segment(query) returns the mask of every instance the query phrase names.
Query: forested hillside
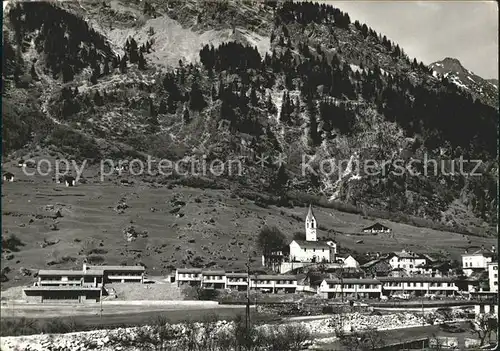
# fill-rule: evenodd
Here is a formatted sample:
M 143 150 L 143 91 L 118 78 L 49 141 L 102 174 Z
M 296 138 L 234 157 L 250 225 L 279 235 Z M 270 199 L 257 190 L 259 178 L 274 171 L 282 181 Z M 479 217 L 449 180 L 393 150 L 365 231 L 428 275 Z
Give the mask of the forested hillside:
M 280 197 L 283 204 L 297 192 L 320 196 L 332 202 L 346 204 L 354 211 L 380 210 L 403 218 L 414 216 L 460 230 L 477 227 L 484 233 L 497 222 L 497 135 L 498 109 L 483 103 L 445 77 L 433 75 L 433 70 L 405 53 L 403 48 L 369 26 L 352 20 L 347 13 L 331 6 L 297 2 L 224 2 L 215 6 L 210 2 L 151 1 L 142 3 L 121 1 L 90 4 L 17 3 L 4 17 L 4 54 L 2 75 L 4 104 L 3 153 L 7 155 L 19 149 L 40 146 L 78 158 L 129 157 L 146 154 L 174 159 L 205 153 L 208 159 L 231 159 L 245 152 L 247 172 L 245 177 L 230 179 L 237 187 L 248 188 Z M 180 34 L 176 38 L 189 38 L 188 31 L 214 37 L 221 32 L 229 38 L 220 43 L 212 39 L 202 46 L 180 41 L 176 43 L 188 57 L 188 50 L 196 50 L 197 61 L 180 59 L 176 65 L 162 64 L 160 58 L 169 55 L 161 25 L 161 18 Z M 434 174 L 415 176 L 391 172 L 396 161 L 406 165 L 413 159 L 423 160 L 425 156 L 445 165 Z M 350 160 L 342 173 L 302 175 L 301 170 L 303 155 L 316 158 L 310 165 L 317 170 L 321 159 Z M 458 159 L 482 160 L 480 178 L 458 174 Z M 271 164 L 260 168 L 257 155 L 286 155 L 286 164 L 281 167 Z M 364 174 L 352 164 L 368 160 L 378 161 L 379 174 Z M 476 163 L 466 163 L 464 171 L 471 172 Z

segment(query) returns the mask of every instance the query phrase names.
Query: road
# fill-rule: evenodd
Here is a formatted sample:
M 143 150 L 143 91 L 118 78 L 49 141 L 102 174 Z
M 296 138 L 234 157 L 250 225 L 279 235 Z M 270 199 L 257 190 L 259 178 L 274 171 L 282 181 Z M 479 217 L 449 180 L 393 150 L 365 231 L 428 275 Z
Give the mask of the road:
M 117 305 L 103 305 L 102 318 L 99 304 L 85 305 L 53 305 L 41 304 L 19 305 L 2 306 L 0 312 L 3 319 L 26 317 L 36 319 L 43 322 L 56 318 L 73 321 L 90 329 L 94 326 L 102 326 L 109 327 L 127 325 L 143 325 L 160 316 L 164 317 L 169 321 L 173 323 L 189 320 L 202 320 L 207 317 L 211 316 L 215 316 L 220 319 L 232 319 L 239 315 L 245 313 L 245 306 L 223 306 L 208 304 L 206 306 L 200 305 L 189 306 L 172 304 L 164 305 L 160 304 L 134 305 L 124 303 Z

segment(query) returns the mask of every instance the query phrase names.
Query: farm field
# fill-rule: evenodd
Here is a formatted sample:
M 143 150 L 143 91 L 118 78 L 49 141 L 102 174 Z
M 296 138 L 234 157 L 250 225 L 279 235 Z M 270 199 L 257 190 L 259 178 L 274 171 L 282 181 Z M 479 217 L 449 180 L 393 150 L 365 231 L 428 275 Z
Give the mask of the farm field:
M 307 207 L 286 208 L 273 206 L 263 209 L 250 200 L 233 196 L 230 190 L 199 189 L 182 186 L 171 187 L 142 183 L 137 177 L 132 185 L 121 185 L 117 179 L 100 183 L 94 175 L 85 175 L 88 183 L 70 187 L 55 183 L 50 177 L 29 177 L 17 171 L 15 182 L 2 184 L 2 220 L 4 237 L 14 234 L 22 243 L 18 250 L 4 255 L 2 268 L 8 267 L 7 280 L 1 289 L 28 284 L 33 281 L 32 275 L 39 269 L 81 269 L 84 258 L 89 257 L 97 264 L 145 264 L 149 276 L 165 276 L 177 267 L 197 266 L 235 270 L 243 269 L 249 255 L 255 268 L 260 267 L 260 254 L 256 246 L 256 238 L 263 225 L 277 226 L 290 240 L 295 232 L 303 232 Z M 341 254 L 345 249 L 358 253 L 379 251 L 388 252 L 405 248 L 417 252 L 447 252 L 453 259 L 459 259 L 465 248 L 495 245 L 496 238 L 479 237 L 410 226 L 383 220 L 379 221 L 392 228 L 393 234 L 359 235 L 362 228 L 374 223 L 377 219 L 315 206 L 314 210 L 319 224 L 318 238 L 334 238 L 339 244 Z M 127 232 L 133 234 L 135 240 L 129 242 Z

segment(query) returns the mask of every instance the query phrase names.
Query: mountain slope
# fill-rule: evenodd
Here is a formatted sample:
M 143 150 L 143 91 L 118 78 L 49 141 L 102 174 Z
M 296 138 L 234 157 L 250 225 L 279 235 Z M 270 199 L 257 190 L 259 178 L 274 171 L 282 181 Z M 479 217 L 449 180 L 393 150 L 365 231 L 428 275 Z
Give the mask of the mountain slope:
M 230 2 L 158 1 L 145 2 L 99 1 L 61 4 L 25 3 L 10 11 L 6 19 L 9 36 L 4 36 L 4 47 L 11 47 L 4 66 L 11 68 L 2 74 L 7 87 L 3 96 L 16 106 L 28 92 L 36 96 L 31 107 L 44 113 L 49 126 L 32 122 L 21 146 L 6 139 L 4 152 L 15 151 L 27 144 L 23 152 L 37 147 L 44 152 L 57 152 L 63 157 L 100 159 L 106 157 L 129 159 L 149 155 L 177 160 L 200 156 L 227 161 L 247 154 L 244 177 L 225 176 L 236 186 L 279 197 L 282 204 L 288 204 L 292 194 L 305 193 L 348 205 L 354 212 L 379 211 L 401 221 L 413 216 L 458 230 L 469 230 L 484 233 L 496 223 L 496 110 L 473 99 L 472 95 L 453 84 L 453 79 L 433 76 L 431 68 L 410 59 L 398 45 L 360 22 L 352 22 L 347 14 L 330 6 L 309 3 L 259 4 Z M 412 158 L 422 160 L 430 156 L 447 171 L 428 175 L 395 174 L 396 162 L 408 166 Z M 457 162 L 461 156 L 466 159 L 482 159 L 481 178 L 449 173 L 452 161 Z M 345 161 L 340 171 L 303 174 L 303 158 L 312 159 L 311 170 L 319 171 L 330 160 Z M 257 155 L 276 156 L 281 153 L 285 156 L 286 165 L 261 167 Z M 369 160 L 377 162 L 374 173 L 361 166 Z M 36 16 L 53 19 L 54 26 L 39 20 L 25 20 Z M 475 165 L 468 164 L 464 170 L 471 172 Z M 51 37 L 63 43 L 62 50 Z M 161 183 L 162 177 L 155 174 L 154 179 Z
M 498 80 L 488 80 L 484 79 L 463 67 L 459 60 L 448 57 L 442 60 L 433 63 L 428 66 L 437 74 L 446 77 L 458 86 L 470 92 L 474 97 L 479 99 L 485 103 L 498 108 Z

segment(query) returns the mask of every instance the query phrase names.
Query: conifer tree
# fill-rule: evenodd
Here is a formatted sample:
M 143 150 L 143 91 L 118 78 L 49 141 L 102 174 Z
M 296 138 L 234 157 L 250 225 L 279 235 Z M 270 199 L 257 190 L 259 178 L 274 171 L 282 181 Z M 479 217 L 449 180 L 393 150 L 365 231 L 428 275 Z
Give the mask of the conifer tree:
M 166 114 L 167 112 L 167 105 L 164 99 L 162 99 L 159 106 L 158 110 L 158 114 Z
M 183 118 L 184 124 L 189 124 L 191 120 L 190 113 L 189 114 L 189 109 L 187 108 L 185 108 L 183 114 Z
M 107 59 L 104 64 L 103 73 L 105 75 L 109 75 L 110 73 L 109 61 Z
M 138 69 L 143 70 L 147 69 L 146 68 L 146 61 L 144 57 L 142 51 L 139 55 L 138 62 Z
M 97 90 L 95 94 L 94 95 L 94 101 L 95 105 L 100 106 L 102 106 L 104 103 L 103 99 L 100 94 L 98 90 Z

